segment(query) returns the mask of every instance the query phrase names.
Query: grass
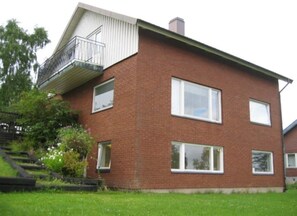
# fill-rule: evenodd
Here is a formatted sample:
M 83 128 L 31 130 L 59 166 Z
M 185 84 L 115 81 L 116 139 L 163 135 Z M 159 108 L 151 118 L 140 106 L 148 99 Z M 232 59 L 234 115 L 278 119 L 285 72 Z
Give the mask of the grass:
M 21 215 L 296 215 L 297 209 L 297 190 L 290 190 L 285 193 L 249 194 L 233 194 L 229 195 L 221 194 L 193 194 L 189 195 L 183 194 L 159 194 L 143 193 L 107 192 L 92 193 L 76 192 L 44 192 L 0 194 L 0 209 L 1 215 L 12 215 L 16 216 Z
M 15 170 L 5 161 L 4 160 L 1 156 L 0 158 L 0 176 L 3 177 L 16 177 L 17 175 L 17 171 Z

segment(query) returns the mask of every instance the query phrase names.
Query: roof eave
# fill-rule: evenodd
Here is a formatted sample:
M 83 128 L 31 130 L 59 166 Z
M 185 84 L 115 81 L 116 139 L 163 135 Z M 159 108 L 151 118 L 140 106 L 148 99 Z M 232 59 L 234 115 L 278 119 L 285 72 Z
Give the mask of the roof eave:
M 137 22 L 138 26 L 141 28 L 152 31 L 172 39 L 176 40 L 199 49 L 228 61 L 235 63 L 250 69 L 257 71 L 270 77 L 272 77 L 292 84 L 293 80 L 274 72 L 254 64 L 242 59 L 214 48 L 199 42 L 187 37 L 181 35 L 163 28 L 152 24 L 147 22 L 140 19 L 138 19 Z
M 283 130 L 283 134 L 285 135 L 289 132 L 294 128 L 297 126 L 297 119 L 293 122 L 287 127 Z

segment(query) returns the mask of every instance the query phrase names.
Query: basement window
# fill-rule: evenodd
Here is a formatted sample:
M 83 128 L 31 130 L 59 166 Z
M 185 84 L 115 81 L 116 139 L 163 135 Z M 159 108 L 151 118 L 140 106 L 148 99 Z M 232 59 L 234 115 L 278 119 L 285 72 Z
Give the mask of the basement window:
M 223 165 L 223 147 L 203 145 L 176 142 L 172 142 L 171 161 L 171 172 L 178 172 L 201 173 L 223 173 L 224 168 Z
M 100 111 L 113 107 L 114 99 L 114 79 L 111 79 L 95 87 L 94 87 L 93 106 L 93 112 L 97 112 Z
M 212 122 L 221 123 L 221 91 L 219 90 L 182 80 L 176 78 L 172 78 L 171 104 L 171 113 L 174 115 L 190 118 L 208 121 Z

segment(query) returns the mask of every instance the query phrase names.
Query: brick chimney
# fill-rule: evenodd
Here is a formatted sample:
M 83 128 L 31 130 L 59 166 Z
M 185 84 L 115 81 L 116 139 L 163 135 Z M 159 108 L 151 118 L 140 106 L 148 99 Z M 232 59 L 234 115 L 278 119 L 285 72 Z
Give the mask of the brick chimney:
M 183 19 L 178 17 L 177 17 L 173 19 L 169 22 L 169 30 L 184 36 L 185 32 L 185 23 Z

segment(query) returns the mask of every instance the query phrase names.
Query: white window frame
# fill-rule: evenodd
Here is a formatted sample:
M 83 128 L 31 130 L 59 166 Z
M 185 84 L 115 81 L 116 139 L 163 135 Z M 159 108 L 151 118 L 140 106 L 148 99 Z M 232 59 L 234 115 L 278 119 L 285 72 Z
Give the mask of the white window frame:
M 203 145 L 199 144 L 195 144 L 179 142 L 174 141 L 170 143 L 172 144 L 171 145 L 177 144 L 180 145 L 180 153 L 179 164 L 180 168 L 178 169 L 172 169 L 171 167 L 171 172 L 178 173 L 210 173 L 215 174 L 215 173 L 219 174 L 223 174 L 224 172 L 224 152 L 223 147 L 219 146 Z M 210 149 L 210 156 L 209 160 L 210 169 L 208 170 L 187 169 L 185 169 L 185 160 L 184 162 L 185 154 L 185 145 L 190 145 L 204 147 L 209 147 Z M 213 149 L 215 148 L 219 148 L 220 150 L 220 170 L 214 170 L 214 165 L 213 160 L 214 162 L 213 155 Z
M 262 125 L 271 126 L 271 119 L 270 104 L 265 102 L 253 99 L 250 99 L 249 102 L 250 119 L 250 122 Z M 264 123 L 259 121 L 256 121 L 252 119 L 252 114 L 251 103 L 257 103 L 265 106 L 268 112 L 268 114 L 267 112 L 268 116 L 269 122 L 268 123 Z
M 273 152 L 265 151 L 256 150 L 252 150 L 252 172 L 253 174 L 268 175 L 274 174 L 274 165 Z M 266 172 L 264 171 L 265 172 L 260 171 L 256 171 L 253 166 L 253 153 L 261 153 L 270 154 L 270 158 L 271 170 Z
M 172 115 L 184 117 L 192 119 L 196 119 L 211 122 L 218 123 L 222 123 L 222 118 L 221 97 L 221 92 L 220 90 L 201 85 L 191 82 L 185 81 L 181 79 L 176 78 L 172 78 L 171 83 L 171 113 Z M 184 95 L 184 91 L 185 85 L 186 83 L 200 87 L 208 90 L 209 104 L 209 113 L 208 118 L 200 117 L 192 115 L 185 114 L 184 109 L 184 102 L 185 104 Z M 218 120 L 213 119 L 213 111 L 212 113 L 213 108 L 212 93 L 217 91 L 218 95 Z M 173 85 L 173 81 L 177 81 L 180 82 L 178 96 L 174 92 Z M 173 106 L 173 102 L 177 100 L 173 97 L 178 97 L 179 100 L 178 111 L 174 110 Z
M 114 92 L 113 94 L 113 101 L 112 105 L 108 106 L 105 107 L 97 110 L 94 110 L 95 106 L 95 99 L 96 89 L 111 82 L 114 82 L 115 79 L 114 78 L 109 80 L 108 80 L 98 85 L 93 88 L 93 100 L 92 109 L 92 113 L 94 113 L 102 111 L 113 107 L 114 101 Z M 112 90 L 114 91 L 114 89 Z
M 285 155 L 286 157 L 285 158 L 286 164 L 286 168 L 297 168 L 297 153 L 286 153 Z M 295 165 L 293 166 L 289 166 L 288 159 L 288 155 L 294 155 L 295 159 Z
M 97 160 L 97 164 L 96 166 L 98 170 L 110 170 L 111 166 L 111 159 L 110 157 L 109 167 L 102 167 L 100 163 L 101 161 L 104 145 L 108 145 L 112 143 L 109 141 L 105 141 L 107 142 L 102 142 L 98 143 L 98 153 Z

